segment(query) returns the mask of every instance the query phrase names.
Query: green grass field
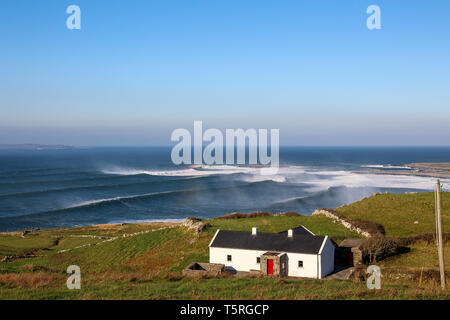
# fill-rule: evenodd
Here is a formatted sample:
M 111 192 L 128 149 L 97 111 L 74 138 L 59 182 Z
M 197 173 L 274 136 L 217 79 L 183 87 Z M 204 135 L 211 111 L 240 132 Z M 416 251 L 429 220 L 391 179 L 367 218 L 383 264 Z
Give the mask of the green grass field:
M 141 224 L 107 225 L 77 228 L 46 229 L 34 232 L 22 237 L 20 233 L 11 235 L 0 234 L 0 258 L 4 256 L 34 254 L 33 258 L 14 259 L 8 262 L 0 262 L 0 299 L 446 299 L 450 298 L 449 292 L 440 293 L 436 280 L 424 276 L 420 282 L 417 277 L 417 271 L 437 270 L 436 245 L 419 242 L 411 244 L 409 252 L 381 261 L 383 289 L 376 291 L 368 290 L 364 282 L 331 280 L 247 278 L 186 279 L 181 277 L 181 270 L 194 261 L 208 261 L 208 244 L 217 229 L 250 230 L 252 226 L 257 226 L 261 232 L 277 232 L 302 225 L 319 235 L 328 235 L 337 242 L 348 237 L 359 237 L 355 233 L 323 216 L 300 216 L 296 217 L 274 216 L 239 219 L 213 219 L 208 221 L 212 226 L 205 232 L 198 234 L 179 226 L 158 230 L 171 224 Z M 429 219 L 422 218 L 420 224 L 409 230 L 410 210 L 425 214 L 428 207 L 429 194 L 411 195 L 382 195 L 369 198 L 339 209 L 339 212 L 363 219 L 372 219 L 384 225 L 389 235 L 407 235 L 432 231 Z M 81 268 L 82 280 L 82 290 L 70 290 L 66 288 L 67 275 L 64 270 L 73 263 Z M 149 230 L 157 230 L 127 238 L 122 235 Z M 446 248 L 447 266 L 449 263 L 450 251 Z M 408 203 L 405 214 L 400 203 Z M 104 241 L 118 236 L 114 241 Z M 389 202 L 396 209 L 389 209 Z M 446 194 L 445 207 L 449 198 Z
M 435 228 L 434 193 L 417 193 L 415 194 L 378 194 L 346 206 L 340 207 L 335 211 L 349 218 L 355 218 L 377 222 L 383 225 L 387 236 L 404 236 L 427 233 L 435 233 Z M 444 231 L 450 232 L 450 193 L 446 192 L 441 194 L 442 204 L 442 221 Z

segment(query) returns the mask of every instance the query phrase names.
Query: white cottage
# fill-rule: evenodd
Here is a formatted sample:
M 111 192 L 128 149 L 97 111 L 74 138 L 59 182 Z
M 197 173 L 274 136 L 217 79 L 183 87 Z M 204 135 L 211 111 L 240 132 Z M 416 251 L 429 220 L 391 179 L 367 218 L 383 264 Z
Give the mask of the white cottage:
M 316 236 L 305 227 L 301 226 L 297 228 L 278 233 L 268 233 L 258 232 L 257 228 L 253 227 L 251 232 L 217 230 L 209 245 L 210 255 L 210 263 L 224 264 L 226 269 L 238 271 L 258 271 L 265 275 L 316 278 L 320 279 L 333 272 L 334 268 L 334 257 L 335 249 L 334 245 L 328 236 Z

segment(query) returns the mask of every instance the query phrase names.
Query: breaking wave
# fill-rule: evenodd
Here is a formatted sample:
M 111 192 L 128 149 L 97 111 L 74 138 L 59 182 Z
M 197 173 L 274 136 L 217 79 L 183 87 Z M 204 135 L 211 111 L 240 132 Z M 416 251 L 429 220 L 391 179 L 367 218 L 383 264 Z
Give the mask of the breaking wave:
M 368 165 L 361 165 L 361 167 L 365 168 L 369 168 L 386 169 L 400 169 L 413 170 L 413 168 L 407 166 L 389 165 L 391 164 L 385 165 L 370 164 Z

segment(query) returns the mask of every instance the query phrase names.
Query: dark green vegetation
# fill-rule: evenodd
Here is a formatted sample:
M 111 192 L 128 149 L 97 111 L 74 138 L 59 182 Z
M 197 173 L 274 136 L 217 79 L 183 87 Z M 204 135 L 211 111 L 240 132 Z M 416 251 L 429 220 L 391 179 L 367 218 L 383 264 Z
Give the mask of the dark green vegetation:
M 353 232 L 323 216 L 269 216 L 241 219 L 215 219 L 207 221 L 212 225 L 206 232 L 196 234 L 184 227 L 172 224 L 141 224 L 107 225 L 67 229 L 51 229 L 35 231 L 22 237 L 22 233 L 0 234 L 0 257 L 12 256 L 8 261 L 0 262 L 0 299 L 229 299 L 404 299 L 450 298 L 448 291 L 444 293 L 439 291 L 435 275 L 437 267 L 436 243 L 418 240 L 408 243 L 409 251 L 386 259 L 378 263 L 382 269 L 383 279 L 383 289 L 376 291 L 368 290 L 364 282 L 332 280 L 294 279 L 242 278 L 186 279 L 181 277 L 181 270 L 193 261 L 208 261 L 208 244 L 217 229 L 250 230 L 252 226 L 257 226 L 261 232 L 277 232 L 301 225 L 320 235 L 328 235 L 337 242 L 347 237 L 358 237 Z M 378 222 L 384 226 L 388 235 L 410 235 L 433 231 L 434 209 L 430 201 L 434 198 L 429 194 L 409 195 L 381 195 L 372 197 L 338 209 L 339 214 Z M 67 290 L 66 285 L 66 267 L 75 264 L 81 268 L 82 278 L 82 290 Z M 449 197 L 445 194 L 443 208 L 450 208 Z M 448 223 L 449 212 L 445 211 L 445 227 Z M 447 266 L 449 263 L 450 251 L 446 248 Z M 416 226 L 414 220 L 420 220 Z

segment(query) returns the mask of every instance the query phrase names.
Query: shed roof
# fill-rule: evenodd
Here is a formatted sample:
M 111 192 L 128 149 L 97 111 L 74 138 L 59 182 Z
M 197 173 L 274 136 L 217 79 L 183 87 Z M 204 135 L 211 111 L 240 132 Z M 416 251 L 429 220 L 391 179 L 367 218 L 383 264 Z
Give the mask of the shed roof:
M 364 240 L 365 239 L 353 238 L 349 238 L 344 240 L 340 243 L 339 247 L 345 247 L 349 248 L 358 247 L 361 245 Z

